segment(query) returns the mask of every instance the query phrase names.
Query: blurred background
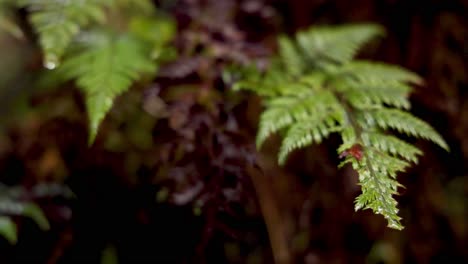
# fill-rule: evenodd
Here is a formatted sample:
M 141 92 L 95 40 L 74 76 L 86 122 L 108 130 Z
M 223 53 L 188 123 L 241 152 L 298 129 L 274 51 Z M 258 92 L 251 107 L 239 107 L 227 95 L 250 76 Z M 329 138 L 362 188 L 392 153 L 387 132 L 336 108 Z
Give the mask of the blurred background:
M 87 143 L 87 118 L 82 95 L 72 83 L 40 89 L 35 85 L 43 69 L 40 50 L 23 11 L 19 11 L 20 24 L 25 36 L 20 38 L 1 32 L 0 38 L 0 215 L 11 217 L 16 225 L 18 240 L 11 244 L 11 225 L 0 219 L 0 263 L 272 263 L 275 255 L 290 263 L 468 263 L 468 2 L 461 0 L 437 1 L 380 0 L 333 1 L 327 0 L 161 0 L 153 2 L 159 9 L 169 14 L 177 21 L 177 32 L 173 44 L 179 55 L 176 60 L 161 67 L 157 78 L 146 84 L 137 84 L 117 100 L 101 127 L 95 143 L 89 147 Z M 405 230 L 398 231 L 387 228 L 384 219 L 367 211 L 354 212 L 353 200 L 359 193 L 356 176 L 350 168 L 336 169 L 339 160 L 336 154 L 339 138 L 334 136 L 323 144 L 295 152 L 283 169 L 275 165 L 279 139 L 272 137 L 260 151 L 255 150 L 254 143 L 261 101 L 253 95 L 232 92 L 230 79 L 222 77 L 224 70 L 229 64 L 256 62 L 266 64 L 274 51 L 278 34 L 292 34 L 309 26 L 374 21 L 387 29 L 387 36 L 361 54 L 365 57 L 401 65 L 419 73 L 425 80 L 424 87 L 417 87 L 411 97 L 412 113 L 430 123 L 447 140 L 451 149 L 450 154 L 427 142 L 419 141 L 415 144 L 425 152 L 419 164 L 397 178 L 404 186 L 398 199 Z

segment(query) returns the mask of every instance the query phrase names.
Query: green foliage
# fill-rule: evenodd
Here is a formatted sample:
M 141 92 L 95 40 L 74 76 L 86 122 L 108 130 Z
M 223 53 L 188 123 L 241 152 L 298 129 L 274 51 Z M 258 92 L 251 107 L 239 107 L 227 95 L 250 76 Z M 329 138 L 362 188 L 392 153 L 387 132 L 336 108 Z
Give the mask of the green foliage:
M 296 41 L 298 45 L 299 56 L 303 55 L 309 57 L 313 63 L 320 63 L 324 62 L 331 63 L 345 63 L 351 61 L 355 55 L 362 46 L 364 44 L 374 37 L 383 35 L 384 31 L 381 26 L 368 24 L 363 26 L 364 25 L 355 24 L 357 25 L 346 25 L 338 27 L 327 26 L 317 27 L 312 27 L 309 31 L 299 32 L 296 36 Z M 282 54 L 283 50 L 279 50 Z
M 148 13 L 155 10 L 150 1 L 146 0 L 86 0 L 74 1 L 52 0 L 17 0 L 17 6 L 25 8 L 29 11 L 29 19 L 36 32 L 39 36 L 39 42 L 44 53 L 44 66 L 52 70 L 59 64 L 62 57 L 73 40 L 84 28 L 94 23 L 104 23 L 107 19 L 107 15 L 109 9 L 123 7 L 127 9 L 132 9 L 138 12 Z
M 106 114 L 111 108 L 115 97 L 128 89 L 131 85 L 133 81 L 140 79 L 142 73 L 153 74 L 156 70 L 156 66 L 153 60 L 148 56 L 149 52 L 145 46 L 137 39 L 130 36 L 123 35 L 115 37 L 109 36 L 99 43 L 93 43 L 94 45 L 79 52 L 68 58 L 60 68 L 58 74 L 71 79 L 75 79 L 78 86 L 85 92 L 86 98 L 86 104 L 89 115 L 90 127 L 90 144 L 94 141 L 99 125 L 104 118 Z
M 17 234 L 16 225 L 11 217 L 14 216 L 19 216 L 28 217 L 35 221 L 36 224 L 43 230 L 47 230 L 50 228 L 49 223 L 41 208 L 31 201 L 25 201 L 21 199 L 25 196 L 25 190 L 21 187 L 7 187 L 1 184 L 0 185 L 0 234 L 13 244 L 17 242 Z
M 253 91 L 263 97 L 266 109 L 261 115 L 257 140 L 259 148 L 272 133 L 282 133 L 284 137 L 279 152 L 279 163 L 284 164 L 288 155 L 294 150 L 315 143 L 320 143 L 332 133 L 339 133 L 344 141 L 338 149 L 339 156 L 345 158 L 341 165 L 350 164 L 357 171 L 362 192 L 355 200 L 355 209 L 370 209 L 386 218 L 390 228 L 402 229 L 401 219 L 398 215 L 397 203 L 393 196 L 398 193 L 399 184 L 395 176 L 417 161 L 422 153 L 419 149 L 389 133 L 389 129 L 412 136 L 430 140 L 448 151 L 448 146 L 442 138 L 431 126 L 406 111 L 410 108 L 408 96 L 411 91 L 411 84 L 422 84 L 421 78 L 408 70 L 393 65 L 353 59 L 357 52 L 365 44 L 375 37 L 384 34 L 381 26 L 366 24 L 357 24 L 336 27 L 316 27 L 297 34 L 294 40 L 284 37 L 279 38 L 279 56 L 264 74 L 249 67 L 246 78 L 235 85 L 235 89 L 245 89 Z
M 11 244 L 15 244 L 17 241 L 17 233 L 16 226 L 12 219 L 9 217 L 4 216 L 0 216 L 0 235 L 7 239 Z
M 112 106 L 115 98 L 130 88 L 133 82 L 140 80 L 146 75 L 155 75 L 157 70 L 159 61 L 170 58 L 166 53 L 166 45 L 171 39 L 176 30 L 173 21 L 158 14 L 150 0 L 83 0 L 77 1 L 45 0 L 41 1 L 31 0 L 11 0 L 8 8 L 15 5 L 26 9 L 29 13 L 29 22 L 38 35 L 40 45 L 44 54 L 44 66 L 55 70 L 40 81 L 41 85 L 52 86 L 64 81 L 75 80 L 78 87 L 84 92 L 89 119 L 89 140 L 91 144 L 94 140 L 100 124 Z
M 13 13 L 14 7 L 12 2 L 7 0 L 3 0 L 0 4 L 0 30 L 6 31 L 7 32 L 11 34 L 17 38 L 19 38 L 23 37 L 23 33 L 21 29 L 15 22 L 15 17 Z
M 64 1 L 60 0 L 44 0 L 40 1 L 32 0 L 18 0 L 19 6 L 24 7 L 30 12 L 29 19 L 39 36 L 39 42 L 44 52 L 44 64 L 47 68 L 52 69 L 58 65 L 60 59 L 69 45 L 82 28 L 93 22 L 104 22 L 105 18 L 105 13 L 103 9 L 103 3 L 106 1 L 98 0 Z

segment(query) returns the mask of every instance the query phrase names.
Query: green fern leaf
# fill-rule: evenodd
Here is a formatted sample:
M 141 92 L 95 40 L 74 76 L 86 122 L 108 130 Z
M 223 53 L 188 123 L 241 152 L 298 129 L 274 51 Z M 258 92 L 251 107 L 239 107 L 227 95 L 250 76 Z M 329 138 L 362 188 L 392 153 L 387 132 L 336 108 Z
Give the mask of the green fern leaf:
M 278 41 L 279 43 L 279 53 L 280 57 L 285 64 L 285 67 L 289 74 L 293 76 L 298 76 L 304 71 L 306 66 L 302 57 L 295 45 L 289 38 L 284 37 L 280 37 Z
M 339 69 L 338 74 L 344 74 L 342 75 L 350 74 L 362 84 L 367 84 L 371 85 L 380 84 L 387 85 L 396 83 L 401 82 L 409 82 L 417 84 L 422 84 L 422 79 L 416 74 L 412 72 L 397 66 L 374 62 L 364 61 L 355 60 L 344 65 Z
M 280 108 L 273 108 L 269 109 L 262 113 L 260 120 L 259 126 L 259 130 L 257 134 L 256 144 L 259 149 L 266 139 L 272 134 L 293 123 L 293 119 L 292 115 L 284 109 Z
M 344 94 L 349 102 L 356 108 L 360 109 L 371 108 L 377 105 L 383 105 L 392 106 L 403 109 L 410 109 L 410 103 L 408 97 L 411 87 L 405 83 L 377 84 L 368 84 L 357 81 L 351 77 L 338 79 L 339 81 L 335 80 L 332 85 L 337 91 Z
M 77 85 L 86 93 L 86 104 L 90 121 L 90 135 L 89 139 L 90 143 L 94 141 L 99 125 L 104 118 L 106 114 L 111 108 L 115 97 L 119 95 L 130 87 L 132 83 L 140 78 L 142 74 L 154 74 L 156 70 L 156 65 L 148 56 L 149 53 L 147 47 L 138 40 L 129 36 L 121 36 L 114 40 L 109 38 L 106 42 L 102 43 L 98 46 L 93 46 L 69 58 L 64 62 L 61 70 L 65 76 L 77 79 Z
M 74 37 L 79 33 L 82 27 L 87 25 L 91 22 L 103 22 L 105 19 L 105 14 L 102 8 L 102 4 L 106 1 L 94 0 L 66 1 L 60 0 L 43 0 L 39 1 L 33 0 L 19 0 L 18 2 L 21 7 L 26 7 L 30 12 L 29 18 L 36 31 L 39 35 L 39 41 L 44 53 L 44 63 L 47 68 L 52 69 L 58 65 L 62 56 Z
M 368 126 L 378 125 L 380 128 L 385 129 L 389 128 L 394 129 L 402 133 L 432 141 L 444 149 L 449 150 L 447 143 L 443 139 L 432 127 L 422 120 L 406 112 L 402 111 L 398 109 L 393 109 L 383 108 L 377 110 L 366 112 L 365 116 Z
M 289 77 L 280 71 L 282 70 L 272 65 L 268 72 L 263 75 L 259 70 L 254 67 L 250 67 L 245 69 L 244 74 L 244 79 L 239 81 L 233 86 L 233 90 L 239 91 L 240 90 L 245 90 L 252 91 L 263 97 L 273 97 L 277 96 L 283 85 L 287 84 L 286 80 Z
M 339 167 L 349 163 L 358 174 L 362 193 L 355 199 L 355 210 L 370 209 L 377 214 L 383 215 L 388 222 L 389 227 L 400 230 L 404 228 L 401 223 L 401 217 L 398 216 L 397 202 L 392 196 L 398 194 L 397 190 L 401 185 L 395 179 L 397 172 L 404 170 L 409 164 L 405 162 L 370 148 L 363 148 L 363 158 L 359 160 L 353 157 L 348 157 Z
M 398 156 L 412 162 L 417 163 L 418 159 L 418 156 L 424 154 L 419 149 L 394 136 L 390 135 L 387 135 L 377 132 L 362 133 L 362 138 L 364 145 L 368 147 L 372 147 L 380 151 L 388 153 L 392 155 Z
M 404 109 L 410 109 L 410 103 L 407 95 L 393 89 L 385 87 L 363 87 L 362 89 L 350 91 L 347 95 L 350 102 L 354 107 L 362 109 L 368 106 L 381 105 L 386 105 Z
M 284 138 L 278 155 L 278 163 L 282 166 L 285 162 L 287 157 L 292 151 L 312 144 L 313 143 L 319 144 L 333 132 L 337 132 L 341 130 L 341 121 L 340 114 L 336 112 L 331 112 L 327 115 L 320 115 L 320 118 L 309 117 L 309 119 L 305 119 L 291 125 Z
M 16 244 L 17 240 L 17 230 L 16 225 L 10 217 L 4 216 L 0 216 L 0 235 L 4 237 L 11 244 Z
M 363 89 L 359 90 L 349 91 L 347 94 L 347 98 L 352 105 L 354 107 L 358 109 L 365 109 L 374 108 L 381 105 L 385 104 L 389 106 L 394 106 L 398 108 L 406 109 L 410 109 L 410 103 L 407 97 L 396 94 L 391 91 L 380 90 L 374 89 Z
M 365 149 L 368 160 L 367 161 L 369 167 L 375 172 L 387 175 L 393 178 L 396 178 L 397 173 L 405 171 L 406 168 L 410 166 L 408 162 L 400 159 L 400 158 L 389 155 L 388 154 L 376 151 L 370 148 Z
M 384 34 L 384 29 L 380 26 L 372 24 L 354 24 L 356 25 L 351 25 L 328 27 L 314 27 L 307 31 L 298 33 L 296 38 L 299 45 L 307 56 L 313 59 L 321 58 L 330 59 L 335 62 L 344 63 L 350 61 L 361 47 L 372 39 L 376 37 Z
M 320 93 L 310 95 L 311 93 L 309 90 L 309 96 L 304 98 L 299 94 L 300 97 L 281 97 L 273 99 L 268 102 L 269 109 L 267 110 L 261 115 L 259 129 L 257 136 L 257 145 L 259 148 L 270 135 L 279 131 L 295 122 L 301 122 L 308 119 L 312 116 L 329 111 L 331 109 L 338 109 L 339 107 L 335 97 L 328 91 L 324 91 Z
M 398 216 L 397 202 L 393 197 L 393 195 L 397 194 L 397 190 L 400 185 L 397 181 L 391 178 L 384 172 L 384 173 L 372 170 L 371 168 L 365 165 L 365 159 L 361 162 L 354 160 L 349 162 L 352 163 L 353 167 L 358 173 L 362 192 L 355 200 L 355 210 L 366 209 L 371 209 L 376 214 L 382 215 L 388 222 L 389 227 L 399 230 L 403 229 L 401 222 L 401 217 Z

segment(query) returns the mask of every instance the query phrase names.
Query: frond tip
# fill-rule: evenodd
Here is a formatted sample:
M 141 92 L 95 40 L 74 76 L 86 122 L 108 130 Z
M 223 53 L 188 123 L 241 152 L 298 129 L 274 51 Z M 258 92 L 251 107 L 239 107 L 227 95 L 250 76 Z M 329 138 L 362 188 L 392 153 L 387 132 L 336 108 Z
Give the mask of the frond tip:
M 284 37 L 279 38 L 280 55 L 273 67 L 264 74 L 252 74 L 251 78 L 240 82 L 239 87 L 255 92 L 265 99 L 266 109 L 261 116 L 257 138 L 258 148 L 272 133 L 281 133 L 284 137 L 278 155 L 278 161 L 282 166 L 292 151 L 316 143 L 320 143 L 332 133 L 336 132 L 341 134 L 344 143 L 338 148 L 339 158 L 347 157 L 339 166 L 350 164 L 358 173 L 362 193 L 356 198 L 355 209 L 370 209 L 375 213 L 384 216 L 390 228 L 401 230 L 403 226 L 398 215 L 397 202 L 393 196 L 398 194 L 397 190 L 401 185 L 396 181 L 397 174 L 403 172 L 413 163 L 417 163 L 421 151 L 412 145 L 387 132 L 392 130 L 412 136 L 432 141 L 448 151 L 448 145 L 438 133 L 428 124 L 406 111 L 410 108 L 409 94 L 411 90 L 411 84 L 423 84 L 422 79 L 416 74 L 397 66 L 353 59 L 358 50 L 371 39 L 384 33 L 380 26 L 363 24 L 336 27 L 315 27 L 307 31 L 297 33 L 295 41 Z
M 85 92 L 86 98 L 86 105 L 89 117 L 89 132 L 90 130 L 89 142 L 92 143 L 97 133 L 99 125 L 111 108 L 115 98 L 130 87 L 133 82 L 139 79 L 142 74 L 150 74 L 156 72 L 156 65 L 148 56 L 149 53 L 141 42 L 136 39 L 129 36 L 122 36 L 117 39 L 109 39 L 97 47 L 86 49 L 80 53 L 72 57 L 67 59 L 59 69 L 66 76 L 77 79 L 77 85 Z
M 105 19 L 105 14 L 103 8 L 103 1 L 97 0 L 64 1 L 58 0 L 43 0 L 39 1 L 33 0 L 19 0 L 18 2 L 21 7 L 26 7 L 30 12 L 29 19 L 35 30 L 39 36 L 39 42 L 44 53 L 44 64 L 46 68 L 53 69 L 58 65 L 61 58 L 74 37 L 80 32 L 81 28 L 92 22 L 103 22 Z
M 381 26 L 373 24 L 349 24 L 351 25 L 313 27 L 309 30 L 297 34 L 296 39 L 298 44 L 306 55 L 312 58 L 332 60 L 334 62 L 344 63 L 350 61 L 356 54 L 362 46 L 376 37 L 384 35 L 384 30 Z
M 418 118 L 407 112 L 397 109 L 382 108 L 377 110 L 365 113 L 366 117 L 367 123 L 372 126 L 376 125 L 383 129 L 387 129 L 389 128 L 394 129 L 401 133 L 405 133 L 408 135 L 422 138 L 434 142 L 442 148 L 448 151 L 449 147 L 442 137 L 428 124 L 422 120 Z

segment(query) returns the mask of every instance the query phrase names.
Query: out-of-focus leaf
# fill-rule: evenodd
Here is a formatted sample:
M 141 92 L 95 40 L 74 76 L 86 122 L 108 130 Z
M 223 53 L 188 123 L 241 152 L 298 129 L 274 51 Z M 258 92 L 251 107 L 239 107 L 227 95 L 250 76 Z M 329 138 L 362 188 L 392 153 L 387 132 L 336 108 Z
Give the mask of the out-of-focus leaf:
M 66 60 L 56 73 L 77 79 L 77 85 L 86 93 L 86 102 L 89 118 L 89 130 L 90 134 L 88 142 L 92 143 L 97 133 L 99 125 L 110 110 L 116 97 L 130 88 L 132 83 L 142 77 L 143 74 L 152 74 L 156 72 L 157 66 L 148 56 L 146 44 L 139 39 L 132 36 L 124 35 L 114 39 L 113 35 L 109 34 L 107 41 L 96 46 L 92 46 L 80 53 Z
M 132 12 L 142 14 L 140 13 L 147 14 L 151 14 L 155 12 L 155 7 L 152 2 L 151 0 L 106 0 L 108 3 L 110 7 L 119 7 L 124 8 L 128 12 Z
M 35 30 L 39 36 L 39 41 L 44 54 L 44 66 L 49 69 L 53 69 L 58 66 L 63 55 L 74 37 L 81 31 L 82 27 L 86 26 L 91 23 L 96 22 L 102 23 L 106 19 L 104 10 L 102 5 L 104 1 L 91 0 L 73 1 L 67 1 L 45 0 L 38 1 L 32 0 L 18 0 L 19 6 L 27 8 L 30 12 L 29 19 Z
M 102 251 L 101 260 L 101 264 L 119 264 L 117 251 L 114 246 L 110 245 L 109 245 Z
M 174 37 L 176 30 L 174 21 L 167 17 L 159 17 L 135 16 L 130 22 L 129 27 L 131 33 L 140 38 L 148 42 L 152 45 L 152 50 L 151 55 L 153 59 L 159 58 L 164 55 L 162 52 L 162 47 Z
M 27 216 L 34 220 L 41 229 L 45 231 L 50 229 L 50 225 L 49 222 L 43 212 L 42 209 L 35 204 L 31 203 L 27 203 L 24 208 L 23 215 Z
M 17 38 L 21 38 L 25 37 L 21 29 L 15 22 L 12 16 L 8 14 L 8 13 L 5 9 L 0 6 L 0 30 L 3 30 Z
M 17 241 L 17 231 L 15 223 L 14 223 L 10 217 L 2 216 L 0 216 L 0 235 L 7 239 L 11 244 L 15 244 Z
M 54 197 L 61 196 L 69 199 L 74 197 L 74 193 L 67 186 L 55 183 L 40 183 L 32 188 L 30 194 L 35 198 Z

